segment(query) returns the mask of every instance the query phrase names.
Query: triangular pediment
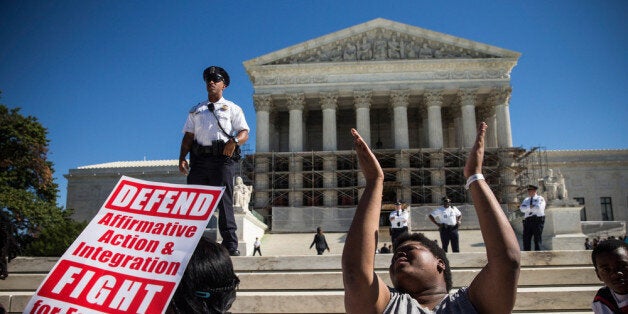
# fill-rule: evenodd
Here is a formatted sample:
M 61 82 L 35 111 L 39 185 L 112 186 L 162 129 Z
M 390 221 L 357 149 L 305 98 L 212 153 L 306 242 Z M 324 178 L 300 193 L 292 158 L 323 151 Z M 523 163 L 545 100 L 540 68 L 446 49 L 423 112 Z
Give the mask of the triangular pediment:
M 246 67 L 255 66 L 317 63 L 409 60 L 460 59 L 487 59 L 502 58 L 518 60 L 520 53 L 449 35 L 432 31 L 409 25 L 379 18 L 374 20 L 292 46 L 245 62 Z

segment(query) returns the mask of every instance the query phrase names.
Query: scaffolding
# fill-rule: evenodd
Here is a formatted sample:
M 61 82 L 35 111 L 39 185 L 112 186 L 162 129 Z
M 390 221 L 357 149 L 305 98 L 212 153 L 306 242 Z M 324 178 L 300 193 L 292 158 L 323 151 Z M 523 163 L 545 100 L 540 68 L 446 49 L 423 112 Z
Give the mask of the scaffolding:
M 280 152 L 258 153 L 245 157 L 241 172 L 246 181 L 253 183 L 255 198 L 252 208 L 269 214 L 271 207 L 280 206 L 355 207 L 364 183 L 354 151 L 312 151 L 310 152 Z M 384 171 L 384 182 L 383 203 L 392 203 L 397 199 L 401 199 L 413 206 L 435 205 L 439 204 L 442 196 L 447 196 L 455 203 L 471 203 L 470 195 L 464 188 L 466 181 L 462 172 L 468 155 L 468 149 L 377 149 L 373 151 Z M 512 209 L 518 207 L 517 198 L 524 187 L 544 172 L 547 167 L 547 158 L 538 147 L 530 151 L 520 148 L 487 148 L 485 152 L 483 169 L 486 180 L 500 202 Z

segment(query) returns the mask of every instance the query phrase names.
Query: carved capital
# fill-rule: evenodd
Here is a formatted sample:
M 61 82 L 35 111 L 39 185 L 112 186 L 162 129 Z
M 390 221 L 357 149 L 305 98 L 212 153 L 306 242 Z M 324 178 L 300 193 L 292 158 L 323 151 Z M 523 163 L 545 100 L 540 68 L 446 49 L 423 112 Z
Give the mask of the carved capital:
M 408 90 L 396 90 L 391 92 L 390 99 L 392 107 L 407 107 L 409 104 L 409 94 Z
M 426 90 L 424 94 L 424 99 L 427 107 L 436 106 L 442 106 L 443 102 L 443 91 L 441 90 L 432 89 L 430 90 Z
M 478 107 L 478 114 L 482 120 L 485 120 L 491 117 L 495 114 L 495 107 L 493 106 L 480 106 L 482 107 Z
M 354 97 L 355 107 L 356 109 L 363 108 L 370 108 L 371 102 L 370 104 L 372 93 L 371 91 L 354 91 Z
M 271 95 L 265 94 L 255 94 L 253 97 L 255 110 L 258 111 L 270 111 L 272 108 L 272 99 Z
M 289 110 L 302 110 L 304 109 L 305 101 L 305 95 L 302 93 L 294 93 L 286 95 L 288 96 L 288 102 L 287 100 Z
M 337 108 L 337 102 L 338 94 L 336 93 L 322 93 L 321 96 L 320 100 L 321 110 L 330 109 L 336 110 Z
M 507 87 L 501 87 L 493 89 L 489 95 L 488 100 L 489 104 L 494 106 L 499 105 L 508 104 L 510 100 L 512 90 L 509 86 Z
M 457 94 L 458 98 L 458 102 L 460 106 L 473 105 L 475 105 L 477 101 L 477 89 L 473 89 L 469 88 L 467 89 L 460 89 Z

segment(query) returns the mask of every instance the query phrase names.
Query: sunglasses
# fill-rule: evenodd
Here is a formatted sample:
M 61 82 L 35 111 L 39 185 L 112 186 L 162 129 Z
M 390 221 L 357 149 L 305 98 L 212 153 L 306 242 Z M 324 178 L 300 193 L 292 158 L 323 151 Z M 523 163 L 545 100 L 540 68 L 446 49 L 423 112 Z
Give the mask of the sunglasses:
M 208 82 L 212 82 L 217 83 L 222 81 L 223 82 L 225 81 L 222 75 L 221 75 L 217 73 L 210 73 L 205 77 L 205 81 Z

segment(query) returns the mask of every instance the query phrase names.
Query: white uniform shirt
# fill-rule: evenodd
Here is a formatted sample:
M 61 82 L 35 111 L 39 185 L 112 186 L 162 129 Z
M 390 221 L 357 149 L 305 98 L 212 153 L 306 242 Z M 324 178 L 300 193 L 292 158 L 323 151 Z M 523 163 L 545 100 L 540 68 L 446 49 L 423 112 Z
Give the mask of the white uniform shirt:
M 259 248 L 261 246 L 261 242 L 258 240 L 257 239 L 254 243 L 254 248 Z
M 189 132 L 195 134 L 195 139 L 201 146 L 210 146 L 213 140 L 219 140 L 228 141 L 229 139 L 220 128 L 214 115 L 208 108 L 209 101 L 204 101 L 193 107 L 189 112 L 187 119 L 183 128 L 183 133 Z M 245 118 L 243 111 L 239 106 L 234 103 L 222 98 L 214 104 L 214 111 L 219 120 L 224 131 L 231 135 L 236 135 L 239 131 L 246 130 L 250 130 Z
M 433 211 L 429 214 L 434 218 L 436 222 L 450 226 L 455 226 L 457 223 L 457 217 L 461 216 L 461 212 L 455 206 L 451 206 L 447 208 L 441 206 Z
M 525 213 L 524 219 L 532 216 L 536 216 L 541 217 L 545 216 L 545 211 L 546 203 L 543 197 L 539 195 L 535 195 L 533 198 L 528 197 L 524 199 L 520 207 L 521 212 Z M 532 198 L 532 204 L 530 203 Z
M 389 220 L 391 221 L 391 228 L 398 228 L 407 227 L 408 225 L 409 214 L 407 211 L 401 210 L 396 210 L 391 212 L 389 216 Z

